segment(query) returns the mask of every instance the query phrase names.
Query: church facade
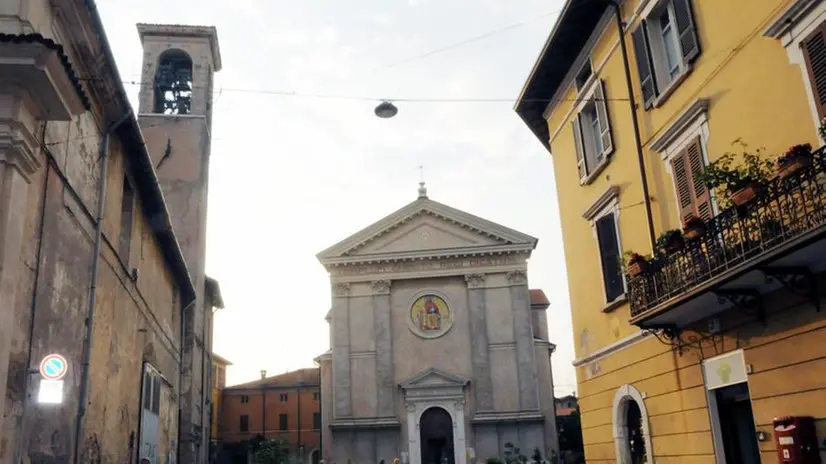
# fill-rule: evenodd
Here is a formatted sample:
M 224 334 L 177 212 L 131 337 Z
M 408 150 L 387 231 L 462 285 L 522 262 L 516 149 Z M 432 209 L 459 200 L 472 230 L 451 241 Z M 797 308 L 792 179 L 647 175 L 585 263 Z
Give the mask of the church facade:
M 543 293 L 528 288 L 527 261 L 536 245 L 535 238 L 431 200 L 421 184 L 418 199 L 317 255 L 330 274 L 333 306 L 327 318 L 330 325 L 330 350 L 318 358 L 322 387 L 322 452 L 325 463 L 390 462 L 397 457 L 405 464 L 433 463 L 462 464 L 503 455 L 506 443 L 511 443 L 530 457 L 537 448 L 544 458 L 557 451 L 552 375 L 550 357 L 555 346 L 549 341 L 545 311 L 548 305 Z

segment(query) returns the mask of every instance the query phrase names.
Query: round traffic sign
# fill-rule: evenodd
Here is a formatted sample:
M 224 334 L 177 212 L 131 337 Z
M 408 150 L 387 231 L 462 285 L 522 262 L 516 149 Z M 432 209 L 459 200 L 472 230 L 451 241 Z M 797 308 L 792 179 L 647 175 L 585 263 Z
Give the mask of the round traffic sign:
M 50 354 L 43 358 L 40 364 L 40 373 L 44 379 L 51 380 L 60 380 L 67 374 L 68 364 L 66 360 L 63 356 L 56 354 Z

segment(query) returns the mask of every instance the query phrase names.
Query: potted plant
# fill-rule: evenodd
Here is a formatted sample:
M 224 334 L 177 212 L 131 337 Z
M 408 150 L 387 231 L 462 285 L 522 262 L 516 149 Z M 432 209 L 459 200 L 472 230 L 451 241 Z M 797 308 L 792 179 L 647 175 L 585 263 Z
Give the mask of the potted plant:
M 691 217 L 691 218 L 683 222 L 683 232 L 685 240 L 693 240 L 698 238 L 704 235 L 706 226 L 704 221 L 697 217 Z
M 697 178 L 711 189 L 715 189 L 721 194 L 717 197 L 728 197 L 736 206 L 742 206 L 756 196 L 761 190 L 773 173 L 774 162 L 764 158 L 761 148 L 752 153 L 747 150 L 747 145 L 738 140 L 734 143 L 739 143 L 743 148 L 741 155 L 743 161 L 735 166 L 735 154 L 730 152 L 726 153 L 716 160 L 708 164 L 703 173 L 698 173 Z
M 647 271 L 649 262 L 647 258 L 634 252 L 626 252 L 624 255 L 625 261 L 624 265 L 627 275 L 632 278 L 640 275 Z
M 679 230 L 670 230 L 663 233 L 657 240 L 654 247 L 660 252 L 667 255 L 673 254 L 682 249 L 685 243 L 682 234 Z
M 824 117 L 821 121 L 818 129 L 819 133 L 820 136 L 823 141 L 826 141 L 826 117 Z
M 782 155 L 778 157 L 776 164 L 778 177 L 784 178 L 810 165 L 812 161 L 812 147 L 809 143 L 795 145 L 790 148 Z

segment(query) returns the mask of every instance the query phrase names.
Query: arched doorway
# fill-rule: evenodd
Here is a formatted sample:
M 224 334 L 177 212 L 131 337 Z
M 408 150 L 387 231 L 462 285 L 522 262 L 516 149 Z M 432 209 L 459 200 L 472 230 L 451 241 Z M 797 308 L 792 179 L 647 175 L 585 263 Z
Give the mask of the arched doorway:
M 320 460 L 320 453 L 318 449 L 314 449 L 310 454 L 309 460 L 309 464 L 319 464 Z
M 630 385 L 624 385 L 616 392 L 613 404 L 613 416 L 614 434 L 617 456 L 617 462 L 623 464 L 651 464 L 653 460 L 651 450 L 651 439 L 648 426 L 648 417 L 643 396 L 636 388 Z
M 449 413 L 445 410 L 439 407 L 431 407 L 422 414 L 419 425 L 420 433 L 421 459 L 421 464 L 454 464 L 454 448 L 453 425 L 452 419 Z

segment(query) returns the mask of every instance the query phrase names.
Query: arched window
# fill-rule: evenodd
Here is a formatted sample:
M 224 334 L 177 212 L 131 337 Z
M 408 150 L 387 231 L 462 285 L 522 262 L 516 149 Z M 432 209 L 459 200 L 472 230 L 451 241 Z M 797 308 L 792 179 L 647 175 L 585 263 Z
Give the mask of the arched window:
M 614 436 L 618 463 L 625 464 L 653 464 L 653 459 L 650 433 L 648 426 L 648 417 L 642 394 L 634 387 L 627 384 L 618 389 L 615 395 L 613 405 L 613 416 Z
M 188 54 L 179 50 L 169 50 L 160 56 L 154 82 L 154 94 L 155 98 L 154 113 L 185 115 L 190 114 L 192 94 L 192 61 Z

